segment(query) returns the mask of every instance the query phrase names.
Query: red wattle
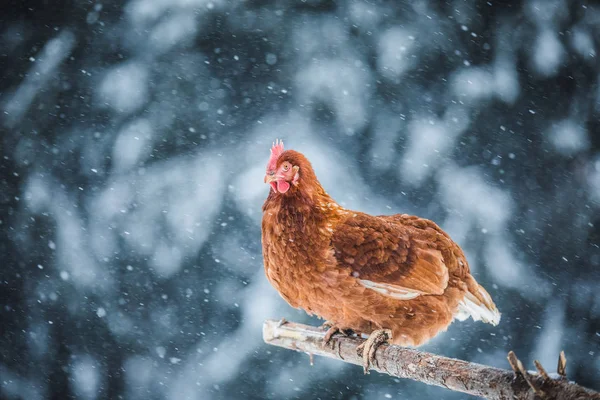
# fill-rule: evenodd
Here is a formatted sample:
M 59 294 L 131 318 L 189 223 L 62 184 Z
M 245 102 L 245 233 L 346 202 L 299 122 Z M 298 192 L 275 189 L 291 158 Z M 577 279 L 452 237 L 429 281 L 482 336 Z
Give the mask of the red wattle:
M 277 186 L 275 182 L 270 182 L 270 185 L 273 191 L 276 192 L 277 192 Z
M 280 193 L 284 193 L 288 191 L 290 187 L 290 184 L 286 181 L 280 180 L 282 181 L 277 181 L 277 189 Z

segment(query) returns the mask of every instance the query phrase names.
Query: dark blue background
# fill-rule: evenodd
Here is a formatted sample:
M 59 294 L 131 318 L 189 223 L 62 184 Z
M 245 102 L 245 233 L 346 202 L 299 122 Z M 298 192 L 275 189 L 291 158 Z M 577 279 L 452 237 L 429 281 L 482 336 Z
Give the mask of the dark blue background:
M 287 146 L 306 153 L 327 191 L 344 206 L 374 213 L 413 213 L 437 221 L 465 250 L 475 276 L 491 293 L 504 316 L 498 328 L 471 321 L 457 323 L 424 348 L 437 353 L 506 368 L 506 353 L 512 348 L 531 369 L 534 358 L 553 371 L 559 350 L 567 351 L 569 378 L 600 390 L 599 213 L 600 191 L 598 54 L 600 8 L 587 2 L 547 1 L 504 2 L 434 1 L 389 2 L 134 0 L 123 2 L 56 1 L 4 2 L 0 16 L 0 112 L 2 158 L 0 162 L 0 297 L 0 397 L 30 399 L 63 398 L 191 399 L 226 398 L 464 398 L 456 393 L 375 374 L 363 376 L 360 368 L 320 358 L 312 368 L 304 355 L 262 344 L 261 322 L 268 317 L 320 324 L 286 305 L 264 279 L 260 249 L 260 207 L 269 190 L 262 180 L 272 140 L 283 137 Z

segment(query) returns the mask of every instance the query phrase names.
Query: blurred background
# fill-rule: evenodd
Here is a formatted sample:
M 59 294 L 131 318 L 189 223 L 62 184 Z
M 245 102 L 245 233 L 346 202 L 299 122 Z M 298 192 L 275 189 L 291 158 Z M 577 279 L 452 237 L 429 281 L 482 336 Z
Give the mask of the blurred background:
M 87 0 L 6 1 L 0 13 L 0 255 L 0 397 L 6 399 L 239 399 L 284 398 L 315 399 L 463 399 L 464 395 L 374 373 L 363 377 L 362 368 L 318 357 L 311 368 L 307 355 L 264 345 L 260 329 L 265 318 L 320 324 L 284 302 L 264 277 L 260 239 L 261 206 L 270 188 L 262 181 L 271 143 L 276 137 L 309 157 L 325 189 L 343 206 L 377 214 L 411 213 L 437 221 L 464 248 L 476 279 L 490 291 L 504 316 L 498 328 L 472 321 L 455 324 L 423 348 L 432 352 L 507 369 L 506 353 L 513 349 L 530 369 L 535 358 L 554 371 L 559 350 L 567 351 L 569 378 L 600 390 L 600 196 L 599 77 L 600 8 L 589 1 L 363 1 Z

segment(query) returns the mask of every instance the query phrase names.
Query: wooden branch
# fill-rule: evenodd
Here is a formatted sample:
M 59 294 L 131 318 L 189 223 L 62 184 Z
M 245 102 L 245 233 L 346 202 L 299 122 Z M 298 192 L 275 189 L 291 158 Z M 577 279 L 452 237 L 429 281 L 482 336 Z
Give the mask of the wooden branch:
M 555 380 L 550 377 L 537 361 L 536 365 L 541 374 L 526 371 L 513 353 L 509 356 L 510 362 L 516 370 L 512 371 L 440 356 L 412 349 L 391 345 L 383 345 L 377 349 L 375 362 L 371 369 L 397 377 L 406 378 L 489 399 L 516 399 L 520 400 L 549 399 L 569 400 L 574 399 L 589 399 L 600 400 L 600 394 L 569 381 L 561 376 Z M 325 333 L 323 329 L 290 322 L 267 320 L 263 326 L 263 338 L 266 343 L 306 353 L 312 358 L 313 354 L 332 358 L 356 365 L 362 365 L 362 359 L 357 353 L 356 349 L 364 340 L 360 338 L 337 335 L 333 336 L 329 344 L 325 347 L 323 340 Z M 559 362 L 561 373 L 565 372 L 566 360 L 562 353 Z

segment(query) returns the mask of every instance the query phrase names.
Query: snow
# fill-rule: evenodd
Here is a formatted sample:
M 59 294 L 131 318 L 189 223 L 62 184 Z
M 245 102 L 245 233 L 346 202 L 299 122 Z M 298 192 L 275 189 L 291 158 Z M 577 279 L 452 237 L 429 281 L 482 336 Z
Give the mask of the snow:
M 147 397 L 147 393 L 153 389 L 152 386 L 156 381 L 152 379 L 155 372 L 152 360 L 141 356 L 130 356 L 124 363 L 123 371 L 124 369 L 126 392 L 126 397 L 130 399 L 142 399 Z
M 506 55 L 507 56 L 499 56 L 494 64 L 494 87 L 497 97 L 506 103 L 511 104 L 515 102 L 519 96 L 520 90 L 518 79 L 518 75 L 516 69 L 514 57 Z
M 157 24 L 150 35 L 148 44 L 158 53 L 163 53 L 167 51 L 172 47 L 187 42 L 191 42 L 198 29 L 194 15 L 186 11 L 181 12 L 173 15 Z
M 385 171 L 393 166 L 396 159 L 396 142 L 401 132 L 405 127 L 405 117 L 383 109 L 377 116 L 373 129 L 373 138 L 369 152 L 369 158 L 372 165 L 375 169 Z
M 323 102 L 333 109 L 336 116 L 336 120 L 340 130 L 348 135 L 353 135 L 366 124 L 367 104 L 371 91 L 367 75 L 361 68 L 336 60 L 324 60 L 320 62 L 311 64 L 296 76 L 296 89 L 300 103 L 316 103 Z
M 464 168 L 448 165 L 437 176 L 440 187 L 439 197 L 443 199 L 448 211 L 448 217 L 442 224 L 452 237 L 469 253 L 472 247 L 466 240 L 474 230 L 482 230 L 486 233 L 480 237 L 485 250 L 483 260 L 490 275 L 495 283 L 507 288 L 516 288 L 531 295 L 540 296 L 546 294 L 549 289 L 546 283 L 541 278 L 534 275 L 529 267 L 524 266 L 511 249 L 509 238 L 505 234 L 514 203 L 510 194 L 487 183 L 481 171 L 475 168 Z M 469 257 L 472 269 L 477 270 L 479 258 Z
M 554 22 L 559 22 L 568 15 L 568 3 L 564 0 L 528 0 L 525 6 L 526 16 L 537 24 L 540 25 L 545 25 Z
M 362 2 L 351 2 L 347 5 L 349 9 L 348 11 L 351 21 L 357 26 L 364 29 L 376 29 L 378 24 L 382 19 L 384 17 L 385 11 L 383 4 L 378 4 Z
M 576 28 L 573 32 L 572 37 L 572 46 L 579 55 L 584 58 L 590 60 L 594 59 L 596 55 L 596 49 L 595 51 L 593 40 L 590 36 L 588 31 L 580 28 Z
M 108 248 L 98 248 L 99 255 L 108 256 L 113 250 L 119 237 L 132 250 L 150 257 L 150 265 L 154 273 L 164 278 L 169 277 L 179 271 L 184 258 L 197 252 L 208 238 L 212 223 L 220 207 L 220 201 L 224 188 L 221 169 L 221 161 L 215 156 L 199 154 L 194 157 L 184 157 L 178 160 L 155 164 L 144 170 L 144 174 L 140 175 L 135 171 L 114 178 L 114 183 L 92 201 L 92 209 L 98 213 L 94 215 L 93 230 L 103 237 L 102 243 Z M 135 182 L 136 191 L 134 193 L 126 182 Z
M 544 366 L 552 366 L 557 362 L 558 354 L 563 350 L 563 336 L 566 330 L 564 318 L 564 306 L 560 300 L 556 300 L 547 305 L 542 325 L 542 329 L 539 333 L 536 344 L 531 353 L 531 357 L 539 361 Z
M 46 393 L 40 390 L 41 385 L 37 384 L 21 377 L 15 372 L 11 370 L 3 364 L 0 363 L 0 376 L 2 377 L 0 381 L 0 393 L 9 398 L 25 398 L 33 400 L 41 400 L 46 398 Z
M 38 61 L 33 64 L 27 73 L 24 80 L 10 97 L 10 98 L 2 107 L 5 115 L 7 115 L 7 123 L 9 127 L 15 126 L 23 117 L 31 105 L 38 93 L 44 89 L 56 72 L 59 67 L 71 53 L 76 43 L 76 37 L 70 30 L 64 30 L 47 42 L 36 57 Z
M 401 77 L 405 73 L 416 67 L 418 64 L 414 48 L 418 46 L 415 42 L 414 32 L 401 27 L 392 27 L 384 32 L 379 39 L 377 64 L 379 72 L 385 77 L 391 80 L 395 80 Z
M 477 101 L 490 97 L 493 93 L 493 77 L 489 72 L 484 69 L 476 67 L 459 70 L 452 78 L 454 93 L 458 96 L 464 97 L 470 100 Z
M 600 202 L 600 156 L 596 156 L 590 163 L 587 167 L 586 174 L 586 181 L 589 188 L 591 196 L 596 203 Z
M 147 86 L 148 74 L 147 67 L 143 64 L 139 62 L 127 62 L 110 69 L 104 76 L 98 86 L 98 95 L 100 104 L 107 106 L 120 113 L 128 114 L 142 107 L 148 96 L 148 90 Z
M 545 29 L 539 33 L 537 40 L 534 46 L 534 52 L 533 57 L 536 70 L 541 74 L 545 76 L 550 76 L 556 74 L 563 60 L 565 53 L 562 45 L 556 33 L 549 29 Z
M 71 383 L 74 391 L 78 398 L 85 399 L 96 399 L 98 396 L 98 391 L 101 384 L 101 370 L 99 364 L 92 358 L 86 355 L 79 357 L 78 356 L 71 369 Z
M 35 212 L 44 212 L 52 217 L 57 225 L 56 239 L 48 241 L 48 248 L 56 252 L 56 256 L 64 270 L 72 279 L 75 284 L 90 287 L 94 285 L 102 287 L 110 283 L 110 278 L 100 269 L 95 260 L 88 254 L 87 245 L 87 239 L 81 233 L 86 231 L 76 209 L 69 200 L 68 194 L 60 187 L 41 180 L 41 176 L 34 176 L 30 180 L 27 186 L 25 198 Z
M 264 397 L 459 398 L 445 390 L 409 382 L 363 377 L 360 369 L 317 357 L 311 368 L 306 355 L 265 346 L 261 337 L 261 321 L 268 318 L 320 323 L 286 304 L 264 277 L 261 249 L 261 206 L 270 188 L 262 183 L 272 141 L 281 137 L 288 148 L 306 153 L 326 191 L 345 207 L 375 214 L 411 213 L 435 220 L 463 248 L 475 277 L 493 296 L 503 317 L 498 328 L 476 323 L 454 324 L 424 349 L 504 368 L 508 349 L 554 366 L 558 350 L 565 348 L 574 365 L 595 360 L 600 304 L 592 295 L 599 282 L 600 153 L 594 136 L 600 98 L 595 67 L 598 7 L 576 7 L 563 0 L 528 0 L 521 5 L 455 0 L 438 5 L 431 2 L 316 2 L 276 3 L 196 0 L 130 0 L 124 3 L 105 1 L 85 7 L 78 22 L 68 13 L 56 20 L 41 12 L 8 19 L 0 30 L 0 55 L 10 61 L 0 99 L 1 148 L 0 219 L 4 267 L 0 273 L 0 292 L 9 294 L 0 311 L 8 339 L 0 344 L 0 398 L 44 399 L 54 397 L 156 399 L 195 399 Z M 600 379 L 593 369 L 573 372 L 572 378 L 591 386 Z
M 469 116 L 460 107 L 452 107 L 447 112 L 444 120 L 438 120 L 431 118 L 419 118 L 412 121 L 408 124 L 409 141 L 406 148 L 405 157 L 400 169 L 401 176 L 409 185 L 419 185 L 439 167 L 446 159 L 453 146 L 458 135 L 469 126 Z
M 277 62 L 277 57 L 275 54 L 271 53 L 267 53 L 265 56 L 265 62 L 269 65 L 275 65 Z
M 580 126 L 576 120 L 570 119 L 567 119 L 553 123 L 548 132 L 548 138 L 555 151 L 564 156 L 572 156 L 588 149 L 590 145 L 588 135 L 584 127 Z
M 115 172 L 121 172 L 126 171 L 135 166 L 150 154 L 152 147 L 153 128 L 150 121 L 146 119 L 139 119 L 130 123 L 122 129 L 119 133 L 114 145 L 112 157 Z
M 486 182 L 484 177 L 479 169 L 472 167 L 465 168 L 449 165 L 438 173 L 437 179 L 440 183 L 440 196 L 451 211 L 455 214 L 461 216 L 461 220 L 455 223 L 465 230 L 471 224 L 486 228 L 491 233 L 500 233 L 504 230 L 512 211 L 513 203 L 510 194 Z

